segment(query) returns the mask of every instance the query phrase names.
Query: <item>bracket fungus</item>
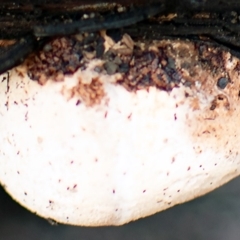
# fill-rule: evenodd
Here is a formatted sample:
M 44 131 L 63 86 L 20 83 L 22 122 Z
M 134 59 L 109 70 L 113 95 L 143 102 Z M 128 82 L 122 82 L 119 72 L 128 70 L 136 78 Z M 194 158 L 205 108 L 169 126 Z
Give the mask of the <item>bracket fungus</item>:
M 76 50 L 82 46 L 75 43 L 88 39 L 92 34 L 79 34 L 74 36 L 58 38 L 51 41 L 37 54 L 33 54 L 21 65 L 1 75 L 0 100 L 1 131 L 0 146 L 0 182 L 11 196 L 22 205 L 38 215 L 62 223 L 87 226 L 120 225 L 155 213 L 205 194 L 239 175 L 240 165 L 239 152 L 240 130 L 236 122 L 240 116 L 239 82 L 239 72 L 240 60 L 234 57 L 230 53 L 210 44 L 185 40 L 170 40 L 134 42 L 125 34 L 119 42 L 115 42 L 109 37 L 101 32 L 102 41 L 89 43 L 91 51 L 84 51 L 80 66 L 75 66 L 77 55 Z M 98 44 L 103 44 L 104 50 L 101 56 L 96 56 Z M 71 74 L 65 74 L 71 68 L 79 69 Z M 68 58 L 69 66 L 64 64 Z

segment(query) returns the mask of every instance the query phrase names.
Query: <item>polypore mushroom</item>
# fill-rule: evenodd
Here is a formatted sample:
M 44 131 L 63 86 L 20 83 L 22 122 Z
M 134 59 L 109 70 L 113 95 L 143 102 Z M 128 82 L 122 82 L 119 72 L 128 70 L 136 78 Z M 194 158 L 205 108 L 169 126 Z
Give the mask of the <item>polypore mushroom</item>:
M 128 35 L 124 35 L 120 42 L 116 43 L 110 38 L 102 34 L 104 41 L 91 42 L 91 51 L 83 51 L 81 66 L 75 66 L 78 56 L 71 44 L 73 39 L 81 42 L 92 34 L 82 34 L 77 36 L 57 38 L 49 43 L 36 55 L 32 55 L 20 66 L 1 76 L 0 99 L 1 131 L 0 146 L 0 182 L 11 196 L 22 205 L 40 216 L 62 223 L 87 226 L 120 225 L 147 216 L 202 195 L 225 183 L 239 174 L 240 164 L 238 145 L 240 141 L 240 130 L 237 123 L 240 114 L 239 85 L 239 71 L 240 61 L 229 53 L 210 44 L 179 40 L 145 41 L 133 42 Z M 103 44 L 105 50 L 100 57 L 95 54 L 99 44 Z M 65 68 L 79 68 L 74 74 L 64 74 Z M 64 65 L 64 59 L 68 59 L 69 65 Z

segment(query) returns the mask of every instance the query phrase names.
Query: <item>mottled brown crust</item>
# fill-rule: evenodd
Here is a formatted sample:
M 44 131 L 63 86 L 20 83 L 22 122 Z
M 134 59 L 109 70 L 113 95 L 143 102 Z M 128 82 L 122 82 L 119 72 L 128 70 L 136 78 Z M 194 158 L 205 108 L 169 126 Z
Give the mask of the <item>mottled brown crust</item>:
M 232 82 L 226 67 L 227 58 L 232 56 L 219 47 L 215 46 L 211 43 L 202 41 L 176 40 L 148 41 L 143 41 L 133 42 L 127 34 L 123 35 L 120 41 L 116 43 L 113 39 L 101 33 L 92 33 L 88 34 L 79 34 L 74 36 L 58 38 L 54 39 L 45 45 L 42 50 L 37 53 L 30 56 L 26 62 L 28 74 L 32 80 L 36 80 L 41 84 L 45 84 L 48 79 L 56 81 L 62 81 L 65 75 L 72 75 L 78 70 L 84 71 L 89 65 L 92 60 L 102 60 L 94 67 L 94 73 L 113 76 L 119 74 L 115 84 L 120 84 L 129 91 L 135 91 L 141 89 L 145 89 L 153 86 L 166 91 L 170 91 L 174 88 L 183 85 L 194 88 L 197 82 L 204 86 L 209 86 L 208 79 L 214 79 L 214 85 L 221 89 L 226 88 L 228 84 Z M 92 97 L 85 97 L 90 94 L 84 92 L 88 89 L 97 91 L 96 96 L 103 96 L 102 90 L 98 90 L 96 86 L 101 87 L 101 81 L 96 85 L 97 77 L 93 81 L 94 89 L 86 83 L 80 79 L 77 92 L 85 99 L 92 99 L 92 104 L 99 103 L 99 99 L 94 101 Z M 218 98 L 212 103 L 211 110 L 217 106 Z M 234 72 L 240 72 L 237 63 Z
M 26 61 L 28 69 L 28 73 L 31 79 L 39 81 L 40 84 L 44 84 L 48 77 L 57 81 L 63 80 L 64 74 L 72 74 L 79 68 L 84 66 L 82 61 L 83 55 L 85 51 L 85 45 L 83 41 L 78 41 L 78 38 L 62 37 L 63 38 L 58 38 L 53 40 L 44 46 L 42 50 L 36 54 L 31 55 Z M 87 44 L 89 48 L 93 47 L 91 43 Z M 88 39 L 86 36 L 85 40 L 88 41 Z M 82 38 L 81 35 L 79 38 Z
M 121 49 L 111 48 L 105 51 L 103 44 L 104 40 L 97 34 L 87 34 L 70 37 L 64 37 L 55 39 L 50 42 L 38 53 L 31 56 L 27 61 L 29 76 L 34 80 L 39 80 L 43 75 L 52 79 L 58 79 L 58 74 L 72 74 L 78 69 L 85 69 L 89 62 L 94 59 L 100 59 L 104 61 L 103 66 L 99 66 L 96 71 L 111 75 L 117 73 L 121 73 L 130 89 L 134 90 L 146 86 L 151 86 L 155 85 L 167 89 L 171 88 L 179 83 L 183 77 L 190 78 L 198 75 L 198 68 L 210 69 L 212 75 L 220 71 L 223 67 L 222 49 L 213 46 L 208 43 L 196 43 L 188 41 L 175 41 L 167 40 L 142 43 L 136 42 L 133 50 L 123 42 Z
M 93 78 L 95 79 L 92 79 L 91 83 L 88 84 L 82 83 L 81 79 L 79 79 L 79 82 L 77 86 L 72 89 L 72 92 L 74 96 L 81 96 L 81 98 L 87 106 L 90 106 L 96 104 L 100 104 L 101 100 L 105 94 L 104 92 L 103 85 L 97 78 Z M 79 104 L 79 102 L 75 103 L 78 104 Z

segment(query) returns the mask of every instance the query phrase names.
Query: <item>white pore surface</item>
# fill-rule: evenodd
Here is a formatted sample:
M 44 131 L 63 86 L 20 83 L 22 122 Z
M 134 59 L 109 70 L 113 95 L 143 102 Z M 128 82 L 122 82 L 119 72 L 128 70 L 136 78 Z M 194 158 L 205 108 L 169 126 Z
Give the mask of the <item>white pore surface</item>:
M 19 203 L 39 215 L 62 223 L 91 226 L 108 225 L 120 225 L 139 218 L 144 217 L 204 194 L 226 182 L 239 174 L 240 158 L 238 152 L 240 137 L 238 101 L 230 101 L 231 114 L 228 110 L 218 109 L 213 114 L 209 107 L 213 97 L 221 91 L 214 87 L 210 96 L 200 90 L 193 90 L 183 86 L 168 92 L 153 88 L 130 92 L 121 86 L 109 82 L 103 77 L 105 96 L 99 105 L 87 106 L 83 102 L 76 104 L 80 97 L 67 97 L 68 89 L 77 84 L 76 77 L 68 77 L 62 82 L 49 81 L 43 86 L 25 77 L 20 77 L 15 70 L 11 70 L 9 81 L 5 80 L 0 83 L 0 133 L 0 182 L 5 188 Z M 192 108 L 196 95 L 199 101 L 197 109 Z M 186 98 L 187 91 L 190 95 Z

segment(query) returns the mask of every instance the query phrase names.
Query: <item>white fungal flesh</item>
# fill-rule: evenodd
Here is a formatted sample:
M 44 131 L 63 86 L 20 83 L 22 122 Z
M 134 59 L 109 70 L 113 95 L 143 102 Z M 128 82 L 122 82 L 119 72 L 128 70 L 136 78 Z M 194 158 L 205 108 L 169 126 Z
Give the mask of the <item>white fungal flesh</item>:
M 147 216 L 204 194 L 225 183 L 239 174 L 240 168 L 239 146 L 240 138 L 240 129 L 237 122 L 240 117 L 239 81 L 233 68 L 239 60 L 232 58 L 227 64 L 231 83 L 223 90 L 218 88 L 215 79 L 203 70 L 199 71 L 200 76 L 206 76 L 208 85 L 201 83 L 197 78 L 193 88 L 182 84 L 168 92 L 154 87 L 130 92 L 121 85 L 115 83 L 117 73 L 110 78 L 103 74 L 98 76 L 103 87 L 104 94 L 100 103 L 89 106 L 77 96 L 72 96 L 71 91 L 78 83 L 79 78 L 91 82 L 96 74 L 93 70 L 95 62 L 83 71 L 78 71 L 72 76 L 65 76 L 62 82 L 47 81 L 43 86 L 29 79 L 26 74 L 20 76 L 18 71 L 24 71 L 24 67 L 10 71 L 9 81 L 5 80 L 0 83 L 1 120 L 0 125 L 1 132 L 0 145 L 0 182 L 13 197 L 24 206 L 39 215 L 63 223 L 88 226 L 111 225 L 120 225 L 139 218 Z M 210 110 L 213 101 L 220 94 L 226 97 L 214 110 Z

